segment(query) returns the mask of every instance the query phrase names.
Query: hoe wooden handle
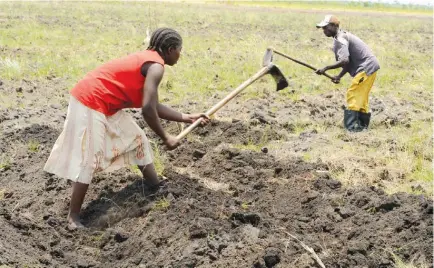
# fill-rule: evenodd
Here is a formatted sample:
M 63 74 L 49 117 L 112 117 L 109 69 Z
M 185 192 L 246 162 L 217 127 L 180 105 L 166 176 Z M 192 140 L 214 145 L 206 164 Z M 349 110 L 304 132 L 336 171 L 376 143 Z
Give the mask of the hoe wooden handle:
M 269 70 L 275 65 L 271 64 L 269 65 L 264 67 L 251 77 L 235 89 L 223 99 L 219 102 L 216 104 L 205 113 L 207 116 L 211 116 L 242 91 L 248 86 L 269 72 Z M 192 124 L 181 132 L 177 137 L 179 140 L 183 138 L 198 126 L 199 126 L 203 119 L 201 117 Z
M 311 69 L 315 71 L 317 70 L 316 68 L 306 63 L 302 62 L 287 55 L 281 52 L 274 50 L 273 49 L 274 53 L 275 53 L 286 58 L 291 60 L 295 62 Z M 334 79 L 333 77 L 325 73 L 323 75 L 327 77 L 332 80 Z

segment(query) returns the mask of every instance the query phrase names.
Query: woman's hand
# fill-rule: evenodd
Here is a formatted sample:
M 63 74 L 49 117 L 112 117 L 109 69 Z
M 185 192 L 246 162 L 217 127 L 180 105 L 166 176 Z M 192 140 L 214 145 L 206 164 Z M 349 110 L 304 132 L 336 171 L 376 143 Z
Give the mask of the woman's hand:
M 164 144 L 168 150 L 173 150 L 179 146 L 180 144 L 180 140 L 175 137 L 176 136 L 168 135 L 164 141 L 163 139 Z
M 203 113 L 196 113 L 194 114 L 185 114 L 183 115 L 185 124 L 186 123 L 193 123 L 197 120 L 201 118 L 202 118 L 201 122 L 201 126 L 205 126 L 206 125 L 210 122 L 210 117 Z

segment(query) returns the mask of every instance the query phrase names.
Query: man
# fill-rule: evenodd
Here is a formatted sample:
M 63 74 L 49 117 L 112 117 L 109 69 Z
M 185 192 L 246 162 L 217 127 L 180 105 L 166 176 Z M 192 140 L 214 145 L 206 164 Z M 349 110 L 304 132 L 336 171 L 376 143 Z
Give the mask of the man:
M 369 94 L 375 80 L 377 71 L 380 67 L 377 59 L 366 44 L 358 37 L 350 33 L 339 28 L 340 22 L 336 16 L 332 15 L 326 15 L 324 20 L 317 24 L 316 28 L 322 28 L 324 33 L 328 37 L 333 37 L 334 41 L 333 52 L 335 53 L 336 63 L 325 67 L 316 71 L 319 75 L 323 74 L 328 70 L 342 68 L 340 74 L 334 77 L 332 81 L 339 84 L 341 78 L 348 72 L 353 78 L 350 86 L 347 91 L 347 108 L 344 112 L 344 125 L 347 130 L 353 132 L 358 132 L 368 128 L 371 115 L 369 111 Z

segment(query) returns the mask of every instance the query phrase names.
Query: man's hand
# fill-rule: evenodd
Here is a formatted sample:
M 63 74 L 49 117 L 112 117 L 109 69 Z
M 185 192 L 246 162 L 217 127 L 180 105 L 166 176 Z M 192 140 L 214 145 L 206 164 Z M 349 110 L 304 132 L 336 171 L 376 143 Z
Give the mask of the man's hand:
M 202 126 L 203 126 L 207 125 L 210 121 L 210 119 L 206 114 L 202 113 L 197 113 L 193 114 L 185 114 L 183 115 L 184 119 L 184 122 L 189 123 L 193 123 L 197 120 L 201 118 L 202 118 L 201 125 Z
M 316 70 L 315 73 L 319 75 L 323 75 L 328 69 L 328 67 L 324 67 L 324 68 Z
M 336 84 L 339 84 L 340 82 L 341 77 L 337 76 L 334 76 L 331 81 Z
M 163 139 L 164 144 L 168 150 L 173 150 L 178 147 L 180 143 L 179 138 L 178 140 L 175 136 L 169 135 L 168 135 L 164 141 Z

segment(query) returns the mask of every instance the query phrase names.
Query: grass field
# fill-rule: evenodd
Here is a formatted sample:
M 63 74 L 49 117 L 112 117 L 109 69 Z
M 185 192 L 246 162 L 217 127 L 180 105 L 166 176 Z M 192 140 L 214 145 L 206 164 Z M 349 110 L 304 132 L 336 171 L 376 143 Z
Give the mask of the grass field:
M 58 89 L 66 92 L 88 71 L 106 61 L 143 48 L 147 30 L 162 26 L 174 27 L 180 31 L 184 39 L 183 55 L 178 65 L 168 69 L 160 90 L 162 98 L 171 104 L 178 104 L 187 97 L 196 101 L 204 101 L 217 92 L 227 92 L 246 79 L 257 70 L 265 48 L 270 45 L 319 68 L 334 61 L 330 49 L 332 42 L 313 26 L 322 19 L 323 13 L 314 10 L 324 7 L 324 3 L 313 5 L 305 3 L 296 4 L 304 8 L 313 8 L 312 12 L 291 11 L 292 4 L 279 4 L 288 6 L 284 10 L 261 8 L 254 8 L 245 13 L 240 14 L 226 5 L 213 5 L 179 4 L 144 2 L 140 3 L 87 3 L 83 5 L 61 2 L 39 3 L 1 3 L 1 19 L 4 26 L 0 29 L 2 54 L 0 60 L 0 72 L 2 80 L 19 81 L 23 79 L 32 80 L 61 79 L 63 87 Z M 410 129 L 399 123 L 391 127 L 383 127 L 380 121 L 367 137 L 381 143 L 380 148 L 371 148 L 357 143 L 341 146 L 339 136 L 341 132 L 340 126 L 332 128 L 316 126 L 328 132 L 326 148 L 314 148 L 305 157 L 314 160 L 320 158 L 327 161 L 336 158 L 343 164 L 347 156 L 356 154 L 365 159 L 369 159 L 395 171 L 401 178 L 387 187 L 392 192 L 409 189 L 408 180 L 432 183 L 431 113 L 432 87 L 432 20 L 428 17 L 409 17 L 404 20 L 391 14 L 357 14 L 338 11 L 343 27 L 361 37 L 372 49 L 380 62 L 381 66 L 372 96 L 390 99 L 397 103 L 406 102 L 419 113 L 414 116 Z M 338 87 L 317 76 L 302 66 L 277 58 L 277 62 L 290 78 L 291 87 L 297 92 L 276 95 L 276 102 L 296 101 L 306 96 L 317 96 L 332 91 L 344 92 L 350 80 L 347 75 Z M 260 97 L 261 91 L 257 89 L 265 85 L 261 82 L 252 86 L 241 98 Z M 13 97 L 6 92 L 0 92 L 0 102 L 2 106 L 14 106 Z M 393 138 L 401 149 L 398 153 L 385 153 L 389 144 L 382 141 Z M 337 175 L 351 184 L 353 170 L 338 168 Z M 363 165 L 358 167 L 370 174 L 373 170 Z M 407 108 L 397 105 L 398 112 Z M 306 131 L 305 127 L 300 127 L 299 132 Z M 388 107 L 393 115 L 394 107 Z M 108 4 L 110 9 L 103 9 Z M 368 181 L 375 180 L 369 176 Z M 418 118 L 422 114 L 426 117 Z
M 320 11 L 321 10 L 359 12 L 382 13 L 400 14 L 402 15 L 409 14 L 432 15 L 432 6 L 428 6 L 413 4 L 397 4 L 361 1 L 217 1 L 219 2 L 231 5 L 254 6 L 281 8 L 286 8 L 294 10 L 299 9 Z

